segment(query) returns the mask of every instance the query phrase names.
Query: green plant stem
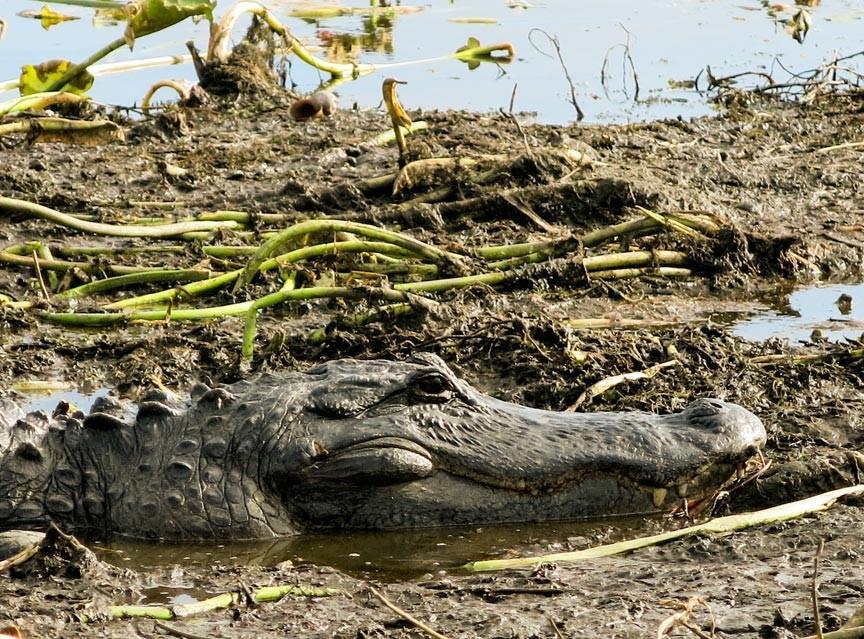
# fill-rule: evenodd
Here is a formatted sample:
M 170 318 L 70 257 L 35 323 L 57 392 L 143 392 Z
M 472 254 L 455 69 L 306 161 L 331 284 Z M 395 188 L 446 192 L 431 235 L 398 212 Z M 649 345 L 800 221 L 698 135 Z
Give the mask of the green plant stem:
M 594 279 L 606 280 L 619 279 L 631 279 L 647 275 L 651 275 L 668 278 L 686 278 L 692 276 L 692 271 L 686 268 L 666 267 L 652 267 L 650 268 L 630 268 L 603 270 L 591 272 L 591 277 Z
M 587 271 L 595 271 L 655 265 L 672 266 L 681 266 L 687 263 L 687 255 L 676 251 L 658 250 L 656 251 L 637 251 L 609 254 L 598 256 L 587 257 L 583 259 L 583 264 Z
M 68 326 L 101 327 L 132 321 L 197 321 L 222 317 L 243 315 L 249 312 L 257 302 L 265 306 L 270 306 L 290 300 L 306 300 L 328 298 L 360 299 L 377 298 L 395 302 L 406 302 L 409 298 L 403 293 L 393 289 L 349 287 L 308 287 L 304 288 L 276 292 L 256 300 L 214 307 L 183 309 L 166 308 L 157 310 L 99 313 L 40 312 L 38 317 L 50 322 Z
M 630 269 L 627 276 L 632 277 L 647 273 L 660 274 L 663 269 L 659 266 L 686 264 L 687 256 L 683 253 L 672 251 L 636 251 L 583 258 L 583 265 L 588 272 L 596 271 L 605 274 L 603 276 L 611 278 L 616 276 L 607 274 L 611 271 Z M 435 292 L 478 285 L 497 286 L 519 275 L 515 270 L 499 271 L 461 277 L 394 284 L 393 288 L 400 291 L 421 292 Z M 682 275 L 685 269 L 675 269 L 675 275 Z M 644 270 L 637 267 L 653 267 Z M 623 272 L 619 276 L 624 276 Z
M 75 269 L 80 269 L 84 272 L 91 274 L 100 274 L 107 273 L 113 275 L 124 275 L 164 269 L 156 268 L 140 267 L 121 265 L 105 265 L 80 262 L 57 260 L 40 260 L 39 267 L 47 270 L 64 271 Z M 0 263 L 14 264 L 19 266 L 34 267 L 32 256 L 18 255 L 12 254 L 5 251 L 0 251 Z
M 352 240 L 304 247 L 267 260 L 259 267 L 262 272 L 319 255 L 360 252 L 389 252 L 400 256 L 411 255 L 409 251 L 385 242 L 368 242 Z M 168 302 L 181 294 L 187 297 L 194 297 L 217 289 L 236 281 L 244 269 L 237 269 L 204 281 L 193 282 L 185 286 L 179 291 L 175 288 L 126 299 L 106 305 L 106 309 L 120 309 Z
M 291 240 L 316 233 L 348 232 L 392 244 L 410 251 L 418 257 L 427 259 L 436 263 L 461 264 L 461 257 L 444 251 L 403 234 L 385 230 L 375 226 L 342 220 L 312 220 L 296 224 L 280 232 L 265 242 L 261 247 L 250 259 L 235 287 L 235 291 L 251 281 L 261 268 L 264 262 Z
M 131 605 L 111 606 L 108 610 L 108 616 L 114 619 L 135 618 L 148 618 L 166 621 L 185 618 L 203 613 L 235 606 L 243 605 L 245 601 L 245 594 L 238 592 L 228 592 L 197 602 L 186 604 L 179 604 L 169 607 L 163 606 Z M 293 586 L 271 586 L 260 588 L 252 594 L 252 601 L 258 604 L 276 602 L 287 596 L 310 597 L 324 597 L 342 594 L 340 590 L 332 588 Z M 96 620 L 84 616 L 84 622 Z
M 79 298 L 118 288 L 156 282 L 184 282 L 205 280 L 217 276 L 209 271 L 191 269 L 187 270 L 171 269 L 163 269 L 136 273 L 97 280 L 65 291 L 55 296 L 59 299 Z
M 126 44 L 125 38 L 121 37 L 103 47 L 80 63 L 71 67 L 66 73 L 53 83 L 44 89 L 47 91 L 59 91 L 65 87 L 68 82 L 97 61 L 105 57 L 115 50 Z
M 290 273 L 285 279 L 282 286 L 278 292 L 258 299 L 254 301 L 246 313 L 246 319 L 244 330 L 242 348 L 242 356 L 247 360 L 251 362 L 254 355 L 254 341 L 257 329 L 257 316 L 260 309 L 277 304 L 285 300 L 285 293 L 295 290 L 296 286 L 296 273 Z
M 242 270 L 238 269 L 212 278 L 190 283 L 180 288 L 174 288 L 121 300 L 108 304 L 104 308 L 110 310 L 131 308 L 138 306 L 147 306 L 171 301 L 181 294 L 185 297 L 194 297 L 215 290 L 234 282 Z
M 191 231 L 212 231 L 218 229 L 229 229 L 236 228 L 236 222 L 191 222 L 153 226 L 125 225 L 115 225 L 84 221 L 75 217 L 35 203 L 8 197 L 0 197 L 0 210 L 5 210 L 16 213 L 21 213 L 44 219 L 59 225 L 91 234 L 139 238 L 143 237 L 160 238 L 182 235 Z
M 364 194 L 368 194 L 387 189 L 392 186 L 398 175 L 398 173 L 394 172 L 383 175 L 365 179 L 355 184 L 359 191 Z
M 186 254 L 189 250 L 188 245 L 183 245 L 114 247 L 100 246 L 96 247 L 66 246 L 53 246 L 54 253 L 66 257 L 103 255 L 106 256 L 168 253 L 173 254 Z M 256 246 L 201 246 L 197 248 L 210 257 L 223 258 L 245 257 L 252 254 L 260 247 Z M 24 245 L 16 245 L 5 248 L 8 253 L 21 254 L 19 248 Z
M 383 264 L 375 264 L 366 263 L 353 266 L 352 271 L 370 273 L 392 275 L 418 275 L 422 277 L 435 276 L 438 272 L 438 267 L 434 265 L 424 264 L 391 263 Z
M 660 225 L 656 221 L 644 218 L 640 218 L 594 230 L 586 234 L 582 237 L 582 241 L 586 248 L 595 247 L 609 241 L 623 236 L 627 236 L 645 231 L 657 229 Z
M 38 257 L 41 261 L 53 261 L 53 256 L 48 245 L 39 243 L 39 245 L 35 250 Z M 48 285 L 51 291 L 56 291 L 58 287 L 58 278 L 56 272 L 53 270 L 48 270 L 47 274 L 48 280 Z
M 473 252 L 481 258 L 488 260 L 498 261 L 514 257 L 523 256 L 549 247 L 554 242 L 546 241 L 534 242 L 516 244 L 499 246 L 483 247 L 476 248 Z
M 385 146 L 394 142 L 397 138 L 395 130 L 391 128 L 377 135 L 369 140 L 368 143 L 375 146 Z M 429 128 L 428 122 L 420 120 L 412 123 L 409 127 L 399 126 L 401 136 L 406 136 Z
M 516 275 L 511 271 L 494 272 L 458 277 L 416 282 L 398 283 L 393 285 L 394 290 L 410 292 L 437 292 L 480 285 L 493 286 L 499 285 Z

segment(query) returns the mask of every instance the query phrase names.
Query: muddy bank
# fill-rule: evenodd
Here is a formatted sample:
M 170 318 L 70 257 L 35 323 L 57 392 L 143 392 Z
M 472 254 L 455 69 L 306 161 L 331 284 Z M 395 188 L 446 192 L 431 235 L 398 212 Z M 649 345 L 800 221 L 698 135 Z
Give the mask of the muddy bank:
M 768 428 L 770 469 L 757 480 L 720 503 L 719 513 L 762 507 L 860 481 L 864 436 L 864 362 L 859 344 L 747 342 L 730 334 L 727 320 L 775 281 L 849 280 L 864 276 L 860 153 L 842 144 L 861 140 L 864 104 L 857 94 L 808 106 L 766 103 L 691 122 L 675 121 L 612 127 L 539 128 L 498 115 L 414 112 L 430 126 L 408 139 L 412 158 L 461 158 L 396 189 L 376 187 L 373 179 L 396 171 L 396 149 L 369 144 L 387 123 L 381 114 L 340 109 L 329 119 L 299 124 L 288 119 L 289 98 L 278 95 L 235 109 L 189 108 L 128 125 L 127 143 L 92 148 L 6 142 L 0 194 L 114 224 L 155 217 L 166 222 L 224 209 L 254 214 L 248 228 L 197 242 L 104 238 L 80 233 L 17 213 L 3 212 L 0 241 L 4 247 L 40 240 L 58 257 L 63 247 L 147 248 L 153 245 L 179 245 L 179 251 L 89 258 L 95 274 L 116 264 L 223 270 L 242 266 L 248 257 L 216 258 L 207 246 L 258 245 L 266 232 L 301 220 L 326 216 L 380 225 L 466 256 L 480 247 L 544 240 L 575 241 L 566 252 L 533 265 L 505 284 L 423 294 L 431 303 L 404 315 L 382 313 L 359 326 L 354 315 L 379 309 L 378 298 L 299 301 L 270 309 L 259 318 L 254 361 L 240 357 L 244 320 L 237 317 L 198 322 L 133 322 L 110 328 L 74 330 L 39 320 L 39 310 L 94 310 L 119 299 L 166 288 L 156 284 L 68 302 L 44 297 L 93 278 L 79 269 L 59 272 L 57 284 L 41 282 L 32 264 L 2 264 L 0 294 L 33 307 L 0 306 L 0 386 L 53 379 L 87 391 L 109 386 L 134 399 L 149 384 L 181 390 L 193 381 L 226 382 L 259 370 L 295 369 L 338 356 L 400 358 L 417 351 L 437 352 L 473 384 L 502 398 L 545 408 L 566 409 L 598 380 L 676 359 L 680 362 L 647 381 L 628 382 L 587 401 L 581 410 L 621 409 L 676 410 L 701 394 L 737 401 L 759 414 Z M 448 566 L 385 587 L 386 595 L 448 636 L 553 636 L 551 617 L 566 637 L 648 637 L 674 611 L 663 600 L 703 596 L 717 618 L 719 636 L 803 636 L 814 632 L 808 586 L 818 538 L 827 539 L 820 579 L 826 630 L 860 606 L 864 583 L 855 567 L 861 551 L 861 509 L 850 504 L 817 518 L 711 539 L 685 541 L 580 567 L 563 566 L 529 575 L 466 576 Z M 242 637 L 290 632 L 311 636 L 416 636 L 375 600 L 359 579 L 322 566 L 205 568 L 184 566 L 180 557 L 177 566 L 132 577 L 0 578 L 6 606 L 1 614 L 32 637 L 83 632 L 100 636 L 163 633 L 149 621 L 117 621 L 78 626 L 74 608 L 132 602 L 171 582 L 209 593 L 286 581 L 343 588 L 354 596 L 289 600 L 209 615 L 181 626 L 195 635 Z M 708 213 L 720 229 L 707 239 L 670 232 L 616 238 L 599 248 L 578 245 L 590 232 L 639 217 L 641 207 L 661 213 Z M 633 279 L 599 279 L 578 270 L 581 258 L 634 249 L 684 252 L 689 274 L 667 278 L 656 264 Z M 402 281 L 336 255 L 302 266 L 308 281 L 350 281 L 372 287 Z M 587 538 L 553 537 L 544 543 L 518 545 L 517 552 L 556 550 L 604 542 L 603 527 Z M 273 289 L 276 278 L 268 275 L 237 294 L 220 290 L 206 305 L 237 303 Z M 584 319 L 605 320 L 613 328 L 579 328 Z M 707 615 L 696 616 L 699 627 L 709 629 Z

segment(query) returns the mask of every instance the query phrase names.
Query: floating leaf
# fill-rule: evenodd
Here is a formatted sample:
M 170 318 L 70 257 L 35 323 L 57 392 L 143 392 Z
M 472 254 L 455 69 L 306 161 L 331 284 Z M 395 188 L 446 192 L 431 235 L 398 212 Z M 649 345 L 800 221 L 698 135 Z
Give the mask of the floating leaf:
M 24 65 L 19 79 L 20 83 L 20 92 L 22 96 L 44 92 L 65 75 L 72 67 L 73 63 L 67 60 L 50 60 L 36 65 Z M 84 70 L 71 79 L 62 89 L 66 92 L 82 95 L 86 93 L 92 86 L 94 79 L 90 73 Z
M 799 44 L 803 42 L 811 26 L 811 17 L 809 12 L 805 9 L 801 9 L 786 23 L 786 29 Z
M 37 19 L 41 21 L 42 27 L 46 30 L 55 25 L 65 21 L 78 20 L 79 17 L 70 15 L 62 14 L 54 10 L 46 4 L 39 11 L 22 11 L 17 14 L 22 17 Z
M 454 54 L 457 59 L 467 63 L 469 70 L 473 70 L 479 66 L 481 62 L 491 62 L 499 64 L 507 64 L 511 62 L 515 56 L 515 49 L 511 43 L 501 43 L 483 47 L 477 38 L 472 36 L 468 38 L 467 44 L 459 48 Z
M 448 22 L 459 24 L 498 24 L 498 20 L 494 18 L 482 17 L 478 16 L 476 17 L 458 17 L 450 18 Z
M 127 27 L 123 34 L 128 46 L 133 47 L 135 38 L 150 34 L 171 26 L 189 17 L 196 16 L 203 16 L 212 21 L 212 12 L 216 4 L 216 0 L 136 0 L 127 4 L 124 8 L 127 18 Z

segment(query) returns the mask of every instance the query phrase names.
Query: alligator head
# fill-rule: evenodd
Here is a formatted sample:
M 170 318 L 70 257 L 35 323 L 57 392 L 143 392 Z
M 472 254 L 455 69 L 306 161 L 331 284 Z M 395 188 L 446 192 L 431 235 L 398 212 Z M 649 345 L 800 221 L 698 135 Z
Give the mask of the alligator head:
M 393 528 L 501 522 L 583 519 L 669 510 L 685 498 L 700 498 L 718 489 L 766 442 L 761 420 L 740 406 L 710 399 L 697 400 L 679 413 L 661 416 L 643 412 L 563 413 L 527 408 L 483 395 L 459 378 L 435 355 L 418 355 L 405 362 L 341 360 L 329 362 L 302 373 L 269 374 L 222 388 L 194 387 L 188 401 L 180 402 L 158 393 L 140 404 L 134 423 L 104 412 L 67 417 L 41 428 L 50 419 L 31 415 L 10 428 L 14 435 L 0 438 L 0 528 L 39 526 L 52 519 L 70 528 L 88 528 L 134 536 L 177 538 L 247 538 L 291 534 L 311 528 Z

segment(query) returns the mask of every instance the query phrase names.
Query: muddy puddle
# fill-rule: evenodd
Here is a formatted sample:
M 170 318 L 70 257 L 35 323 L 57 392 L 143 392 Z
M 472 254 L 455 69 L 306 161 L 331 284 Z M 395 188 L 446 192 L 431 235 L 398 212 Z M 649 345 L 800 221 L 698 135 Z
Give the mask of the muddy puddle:
M 156 544 L 117 538 L 91 545 L 100 558 L 119 567 L 150 571 L 182 565 L 184 569 L 203 569 L 211 565 L 234 566 L 250 565 L 271 567 L 286 561 L 332 567 L 355 578 L 391 582 L 464 574 L 463 566 L 469 562 L 537 552 L 541 549 L 575 549 L 599 543 L 613 543 L 624 539 L 652 534 L 676 523 L 658 518 L 632 517 L 589 522 L 560 522 L 541 524 L 497 525 L 401 531 L 351 532 L 311 532 L 291 538 L 261 542 L 189 544 Z
M 746 319 L 734 321 L 733 332 L 747 340 L 764 340 L 772 338 L 788 339 L 792 344 L 823 339 L 837 342 L 846 339 L 859 339 L 864 331 L 864 284 L 822 284 L 804 287 L 778 285 L 770 292 L 760 298 L 768 308 L 751 313 Z

